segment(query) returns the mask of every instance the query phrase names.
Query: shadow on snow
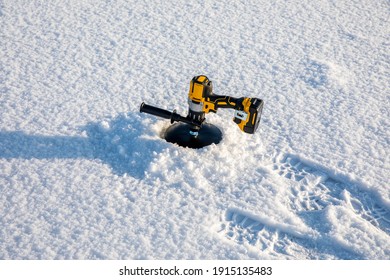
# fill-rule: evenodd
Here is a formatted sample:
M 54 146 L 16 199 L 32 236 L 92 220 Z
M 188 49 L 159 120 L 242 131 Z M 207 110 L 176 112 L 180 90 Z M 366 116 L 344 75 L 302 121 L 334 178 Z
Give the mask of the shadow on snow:
M 92 160 L 97 159 L 110 166 L 115 174 L 120 175 L 128 174 L 139 179 L 143 178 L 145 172 L 153 158 L 153 153 L 158 152 L 166 147 L 166 143 L 155 137 L 149 135 L 145 130 L 148 124 L 142 124 L 143 121 L 138 114 L 129 114 L 125 115 L 121 115 L 111 121 L 99 123 L 91 123 L 81 129 L 83 136 L 56 136 L 30 135 L 20 131 L 0 132 L 0 159 L 90 159 Z

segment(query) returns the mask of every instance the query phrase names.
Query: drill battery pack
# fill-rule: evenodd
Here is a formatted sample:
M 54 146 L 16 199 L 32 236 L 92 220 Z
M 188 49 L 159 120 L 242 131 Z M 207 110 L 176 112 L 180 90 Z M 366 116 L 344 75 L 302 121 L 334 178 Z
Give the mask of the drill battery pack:
M 264 104 L 263 100 L 256 98 L 245 98 L 243 102 L 243 110 L 236 110 L 235 115 L 233 120 L 239 127 L 243 132 L 251 134 L 255 133 L 259 125 Z

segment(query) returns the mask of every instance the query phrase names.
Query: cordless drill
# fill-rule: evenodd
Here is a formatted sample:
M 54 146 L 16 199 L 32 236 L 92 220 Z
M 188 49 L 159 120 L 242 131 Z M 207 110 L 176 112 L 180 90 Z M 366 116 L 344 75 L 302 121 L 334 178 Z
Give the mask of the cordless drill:
M 245 97 L 237 98 L 229 96 L 214 95 L 212 82 L 204 75 L 195 76 L 191 81 L 188 97 L 189 109 L 188 114 L 185 118 L 174 111 L 172 112 L 142 103 L 139 111 L 170 119 L 172 124 L 174 121 L 188 123 L 191 127 L 190 133 L 197 137 L 197 133 L 205 120 L 205 114 L 211 112 L 216 113 L 219 108 L 228 108 L 235 109 L 235 112 L 233 120 L 243 132 L 251 134 L 255 133 L 258 127 L 260 120 L 264 103 L 262 99 Z

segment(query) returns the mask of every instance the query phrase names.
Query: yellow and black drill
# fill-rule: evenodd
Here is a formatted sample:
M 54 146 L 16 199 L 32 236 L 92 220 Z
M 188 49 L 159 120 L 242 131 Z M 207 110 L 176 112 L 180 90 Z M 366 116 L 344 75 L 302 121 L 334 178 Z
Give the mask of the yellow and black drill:
M 229 96 L 214 95 L 212 82 L 204 74 L 193 78 L 190 83 L 190 87 L 188 96 L 189 110 L 186 117 L 181 116 L 174 111 L 172 112 L 142 103 L 139 111 L 172 120 L 171 123 L 178 122 L 167 129 L 164 135 L 165 139 L 169 142 L 176 143 L 181 146 L 192 148 L 200 148 L 215 143 L 219 143 L 222 138 L 222 132 L 215 126 L 205 122 L 205 114 L 211 112 L 216 113 L 219 108 L 227 108 L 236 109 L 233 120 L 243 132 L 251 134 L 255 133 L 259 124 L 264 103 L 262 99 L 245 97 L 237 98 Z

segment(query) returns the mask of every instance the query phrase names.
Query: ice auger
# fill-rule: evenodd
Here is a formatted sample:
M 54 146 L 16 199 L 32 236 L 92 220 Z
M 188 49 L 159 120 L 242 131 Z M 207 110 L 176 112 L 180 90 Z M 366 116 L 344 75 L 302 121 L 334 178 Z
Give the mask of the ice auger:
M 172 112 L 142 103 L 140 107 L 140 111 L 171 120 L 172 125 L 164 132 L 164 137 L 168 142 L 175 143 L 183 147 L 196 148 L 201 148 L 213 143 L 218 144 L 222 138 L 222 132 L 214 125 L 205 122 L 205 115 L 210 112 L 216 113 L 219 108 L 227 108 L 236 109 L 233 120 L 243 132 L 251 134 L 255 133 L 259 124 L 264 103 L 262 99 L 245 97 L 238 98 L 227 96 L 217 95 L 213 93 L 213 89 L 212 82 L 204 74 L 193 78 L 190 83 L 188 98 L 189 109 L 186 117 L 177 114 L 175 110 Z M 179 123 L 173 124 L 175 122 Z

